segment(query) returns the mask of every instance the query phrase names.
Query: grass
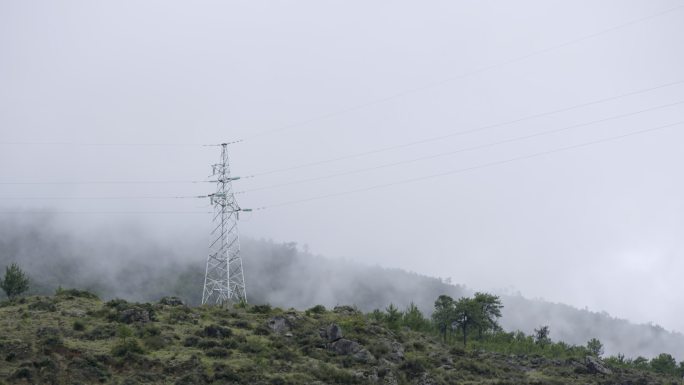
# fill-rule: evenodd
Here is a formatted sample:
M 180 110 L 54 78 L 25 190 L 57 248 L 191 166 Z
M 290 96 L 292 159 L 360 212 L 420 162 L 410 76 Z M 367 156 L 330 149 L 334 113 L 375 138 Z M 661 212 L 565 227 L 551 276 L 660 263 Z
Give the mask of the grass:
M 439 384 L 527 384 L 680 383 L 676 377 L 614 364 L 612 376 L 601 376 L 580 370 L 586 350 L 561 344 L 550 344 L 542 348 L 527 336 L 511 333 L 502 333 L 471 341 L 465 350 L 456 337 L 444 344 L 437 334 L 394 325 L 390 329 L 382 322 L 351 307 L 341 307 L 329 310 L 319 305 L 303 312 L 275 308 L 265 305 L 225 308 L 204 306 L 193 308 L 160 304 L 137 304 L 119 300 L 104 302 L 90 293 L 78 290 L 60 290 L 54 297 L 31 297 L 11 303 L 3 302 L 0 308 L 0 384 L 29 383 L 62 384 L 80 383 L 129 384 L 310 384 L 412 384 L 418 382 Z M 343 329 L 343 338 L 353 341 L 369 353 L 362 359 L 334 352 L 318 331 L 334 323 Z M 277 316 L 287 319 L 288 329 L 279 333 L 269 328 L 269 320 Z

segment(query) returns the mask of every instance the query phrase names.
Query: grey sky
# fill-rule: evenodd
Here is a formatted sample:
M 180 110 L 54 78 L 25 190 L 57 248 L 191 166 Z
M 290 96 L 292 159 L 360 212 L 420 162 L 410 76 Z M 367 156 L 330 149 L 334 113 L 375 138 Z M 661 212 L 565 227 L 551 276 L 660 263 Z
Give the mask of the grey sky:
M 684 79 L 684 7 L 521 60 L 514 59 L 676 7 L 680 1 L 539 1 L 396 1 L 66 2 L 0 1 L 0 142 L 151 143 L 213 143 L 245 137 L 246 142 L 230 147 L 235 175 L 248 175 L 381 148 L 513 120 Z M 513 289 L 526 295 L 604 311 L 639 322 L 652 321 L 684 332 L 680 303 L 684 220 L 682 177 L 684 124 L 641 135 L 433 179 L 260 211 L 243 217 L 241 232 L 247 236 L 308 244 L 313 252 L 453 279 L 476 289 Z M 50 145 L 0 145 L 0 181 L 200 180 L 219 155 L 213 147 L 117 147 Z M 460 154 L 314 182 L 245 193 L 239 197 L 242 207 L 272 205 L 491 163 L 682 121 L 684 108 L 681 104 L 584 127 Z M 577 109 L 416 146 L 239 181 L 236 190 L 257 188 L 442 153 L 684 101 L 684 83 Z M 210 184 L 68 185 L 0 185 L 0 208 L 5 211 L 45 208 L 60 211 L 206 211 L 208 202 L 201 200 L 15 200 L 6 198 L 150 196 L 196 195 L 211 192 Z M 76 228 L 106 227 L 114 222 L 136 222 L 159 239 L 175 242 L 175 236 L 204 237 L 211 217 L 200 214 L 62 214 Z M 204 264 L 205 249 L 187 257 Z M 468 76 L 460 75 L 506 63 Z M 312 121 L 331 112 L 343 112 Z

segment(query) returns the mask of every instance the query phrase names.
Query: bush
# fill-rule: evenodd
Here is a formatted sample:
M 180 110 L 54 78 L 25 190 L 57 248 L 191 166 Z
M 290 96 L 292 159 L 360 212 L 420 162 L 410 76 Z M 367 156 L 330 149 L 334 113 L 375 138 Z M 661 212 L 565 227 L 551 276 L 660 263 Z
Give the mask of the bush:
M 219 346 L 219 344 L 217 341 L 213 340 L 202 339 L 198 341 L 197 346 L 199 348 L 204 350 L 213 348 Z
M 205 354 L 210 357 L 219 358 L 223 358 L 228 357 L 230 353 L 227 349 L 219 347 L 216 347 L 209 349 Z
M 145 352 L 139 344 L 137 340 L 129 339 L 125 341 L 121 341 L 115 345 L 112 349 L 112 355 L 117 356 L 115 357 L 120 357 L 124 356 L 128 354 L 142 354 Z
M 80 320 L 76 320 L 73 324 L 73 330 L 78 331 L 84 331 L 85 329 L 85 324 L 84 322 Z
M 261 305 L 254 305 L 247 310 L 251 313 L 264 314 L 270 314 L 272 310 L 271 306 L 268 304 L 265 304 Z
M 151 350 L 157 350 L 161 349 L 165 347 L 169 344 L 167 340 L 163 337 L 160 335 L 154 335 L 152 336 L 148 336 L 143 338 L 143 344 L 148 348 Z
M 31 310 L 44 311 L 53 312 L 57 310 L 56 306 L 52 300 L 48 299 L 38 299 L 38 300 L 29 304 L 28 307 Z
M 422 357 L 417 357 L 419 356 L 407 354 L 405 361 L 401 364 L 399 368 L 407 373 L 411 377 L 415 378 L 420 374 L 426 371 L 427 364 L 426 360 Z
M 103 325 L 99 325 L 95 327 L 88 332 L 84 336 L 85 338 L 91 340 L 96 340 L 107 339 L 116 336 L 116 326 L 111 324 L 105 324 Z
M 59 297 L 76 298 L 82 298 L 98 300 L 101 299 L 95 294 L 85 290 L 71 289 L 63 289 L 60 287 L 56 289 L 55 295 Z
M 226 327 L 215 325 L 209 325 L 199 332 L 198 333 L 199 335 L 211 338 L 220 338 L 218 339 L 226 338 L 232 336 L 232 330 Z
M 312 307 L 305 311 L 309 314 L 311 313 L 314 314 L 322 314 L 326 312 L 326 310 L 325 306 L 319 304 Z
M 183 346 L 188 347 L 192 347 L 197 346 L 201 339 L 196 336 L 189 336 L 184 339 Z

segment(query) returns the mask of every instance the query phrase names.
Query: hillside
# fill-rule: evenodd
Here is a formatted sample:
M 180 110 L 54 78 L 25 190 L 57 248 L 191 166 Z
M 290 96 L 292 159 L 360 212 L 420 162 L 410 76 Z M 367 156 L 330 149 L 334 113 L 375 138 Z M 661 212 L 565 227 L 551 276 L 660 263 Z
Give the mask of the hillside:
M 0 268 L 16 261 L 32 278 L 32 294 L 49 295 L 59 286 L 86 288 L 104 299 L 123 298 L 133 301 L 155 301 L 166 295 L 178 296 L 191 306 L 199 304 L 204 271 L 204 242 L 193 243 L 183 238 L 167 245 L 154 242 L 141 228 L 124 233 L 120 229 L 99 233 L 97 239 L 75 234 L 49 217 L 40 219 L 40 226 L 32 219 L 0 220 Z M 245 238 L 243 242 L 243 256 L 250 303 L 267 303 L 285 308 L 305 309 L 320 303 L 330 308 L 342 304 L 353 304 L 366 313 L 393 303 L 402 310 L 412 301 L 425 313 L 431 313 L 435 298 L 442 293 L 456 298 L 472 294 L 472 290 L 461 285 L 450 284 L 443 280 L 404 271 L 321 257 L 304 252 L 293 243 L 281 243 Z M 504 295 L 502 326 L 509 331 L 521 330 L 528 334 L 541 325 L 549 325 L 552 340 L 581 345 L 592 338 L 599 338 L 605 345 L 606 354 L 614 355 L 620 353 L 630 357 L 644 356 L 650 358 L 664 352 L 674 355 L 679 360 L 684 359 L 684 336 L 653 325 L 639 325 L 601 313 L 578 309 L 567 305 Z
M 565 349 L 569 353 L 552 358 L 531 354 L 507 354 L 465 349 L 455 340 L 446 345 L 433 335 L 402 327 L 394 330 L 351 307 L 341 306 L 329 311 L 319 305 L 307 311 L 284 310 L 268 306 L 188 307 L 175 298 L 166 298 L 157 303 L 131 303 L 121 300 L 104 302 L 88 292 L 61 289 L 55 296 L 24 298 L 15 303 L 3 302 L 0 308 L 0 383 L 81 384 L 409 384 L 650 384 L 680 383 L 674 377 L 662 376 L 651 371 L 614 367 L 603 367 L 601 363 L 583 356 L 581 350 Z

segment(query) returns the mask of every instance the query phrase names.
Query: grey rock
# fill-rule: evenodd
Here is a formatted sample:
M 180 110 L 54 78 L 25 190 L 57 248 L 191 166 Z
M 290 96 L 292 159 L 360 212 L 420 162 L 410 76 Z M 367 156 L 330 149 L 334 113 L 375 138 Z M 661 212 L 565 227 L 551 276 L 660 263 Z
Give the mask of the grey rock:
M 384 377 L 383 382 L 384 385 L 398 385 L 398 381 L 394 375 L 394 374 L 390 372 Z
M 375 361 L 375 357 L 368 350 L 364 348 L 353 354 L 353 358 L 358 361 L 364 363 L 370 363 Z
M 150 315 L 148 311 L 143 309 L 133 307 L 135 308 L 129 308 L 124 310 L 120 313 L 119 317 L 122 322 L 130 324 L 131 323 L 138 322 L 145 323 L 150 322 Z
M 354 354 L 360 351 L 363 347 L 358 343 L 354 341 L 342 338 L 336 341 L 332 342 L 329 346 L 331 351 L 341 355 L 349 355 Z
M 285 333 L 290 331 L 292 326 L 289 319 L 282 316 L 276 316 L 269 319 L 266 325 L 275 332 L 279 334 Z
M 431 378 L 429 376 L 427 373 L 423 373 L 415 382 L 416 385 L 437 385 L 437 382 Z
M 341 327 L 334 323 L 328 326 L 328 327 L 319 329 L 319 333 L 320 337 L 330 342 L 334 342 L 339 340 L 343 338 L 343 332 Z
M 403 345 L 395 341 L 394 341 L 389 344 L 390 350 L 389 358 L 393 361 L 402 361 L 404 358 L 404 349 Z
M 612 371 L 603 364 L 597 357 L 591 356 L 587 356 L 585 362 L 586 367 L 589 372 L 595 374 L 602 374 L 607 375 L 612 374 Z

